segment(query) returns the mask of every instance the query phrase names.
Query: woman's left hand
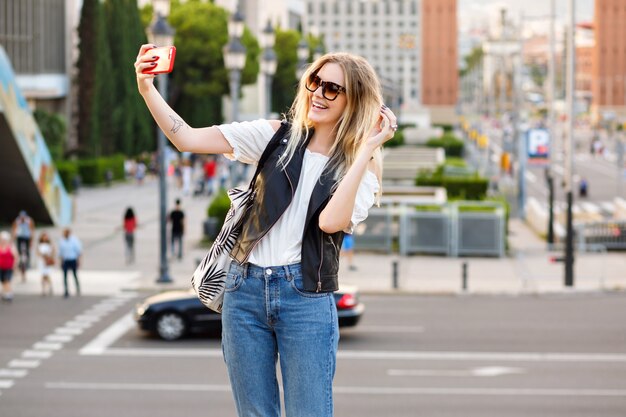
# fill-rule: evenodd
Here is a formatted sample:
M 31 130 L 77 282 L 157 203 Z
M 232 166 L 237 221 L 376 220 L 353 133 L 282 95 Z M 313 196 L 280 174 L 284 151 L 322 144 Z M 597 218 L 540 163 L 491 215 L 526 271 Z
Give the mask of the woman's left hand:
M 394 113 L 387 106 L 383 105 L 381 108 L 379 120 L 376 125 L 372 130 L 368 139 L 367 143 L 375 148 L 382 145 L 393 137 L 395 132 L 397 129 L 397 119 Z

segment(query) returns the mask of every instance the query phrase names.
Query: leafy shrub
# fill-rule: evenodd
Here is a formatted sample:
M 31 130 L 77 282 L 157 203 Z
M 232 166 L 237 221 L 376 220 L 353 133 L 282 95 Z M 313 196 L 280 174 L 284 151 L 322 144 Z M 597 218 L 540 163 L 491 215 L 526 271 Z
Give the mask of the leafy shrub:
M 74 185 L 73 180 L 78 173 L 78 169 L 76 163 L 73 161 L 60 161 L 55 163 L 56 168 L 67 191 L 70 192 L 74 191 Z
M 431 147 L 439 147 L 443 148 L 445 152 L 446 158 L 451 157 L 462 157 L 463 155 L 464 143 L 455 136 L 449 133 L 445 133 L 444 135 L 439 138 L 431 138 L 426 142 L 426 146 Z
M 448 198 L 457 198 L 471 200 L 483 200 L 486 196 L 489 180 L 481 177 L 477 174 L 472 174 L 460 176 L 445 175 L 444 167 L 440 165 L 434 173 L 421 172 L 416 179 L 415 183 L 419 186 L 428 186 L 445 187 Z
M 221 229 L 231 204 L 230 200 L 227 194 L 226 190 L 222 189 L 215 197 L 212 201 L 208 207 L 207 212 L 208 217 L 214 217 L 219 219 L 219 229 Z

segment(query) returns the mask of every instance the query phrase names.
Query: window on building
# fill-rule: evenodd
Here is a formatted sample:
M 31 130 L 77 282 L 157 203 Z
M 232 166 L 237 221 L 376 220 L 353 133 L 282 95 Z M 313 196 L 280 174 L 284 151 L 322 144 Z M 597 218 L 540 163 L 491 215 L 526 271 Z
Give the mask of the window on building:
M 377 15 L 378 15 L 379 11 L 378 7 L 378 3 L 377 2 L 373 2 L 372 5 L 372 14 Z
M 417 2 L 415 1 L 411 1 L 410 7 L 411 9 L 411 15 L 417 15 L 418 11 L 417 10 Z
M 335 15 L 339 15 L 340 11 L 339 10 L 339 2 L 337 1 L 336 0 L 333 4 L 333 12 Z
M 402 16 L 404 13 L 404 5 L 405 1 L 401 0 L 399 1 L 397 1 L 397 5 L 398 15 Z
M 346 14 L 350 15 L 351 13 L 352 15 L 352 1 L 346 1 Z
M 390 15 L 391 13 L 391 1 L 389 0 L 385 0 L 384 4 L 385 8 L 385 14 Z
M 326 4 L 325 2 L 321 2 L 319 5 L 319 11 L 322 15 L 326 14 Z
M 361 15 L 365 15 L 366 12 L 365 3 L 366 2 L 362 1 L 359 4 L 359 14 Z
M 309 1 L 308 4 L 308 11 L 309 15 L 313 15 L 314 13 L 314 1 Z

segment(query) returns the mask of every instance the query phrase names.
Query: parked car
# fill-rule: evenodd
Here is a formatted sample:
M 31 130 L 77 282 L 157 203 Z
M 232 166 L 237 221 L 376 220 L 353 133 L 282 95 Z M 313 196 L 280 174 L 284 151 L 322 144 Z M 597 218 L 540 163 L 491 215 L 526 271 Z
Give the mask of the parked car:
M 201 303 L 192 288 L 191 289 L 187 291 L 167 291 L 147 298 L 137 305 L 134 312 L 135 319 L 140 329 L 157 335 L 164 340 L 177 340 L 191 333 L 216 333 L 221 332 L 221 315 L 210 310 Z M 359 300 L 358 288 L 350 286 L 342 286 L 334 295 L 338 313 L 339 327 L 346 327 L 356 326 L 363 314 L 365 307 Z

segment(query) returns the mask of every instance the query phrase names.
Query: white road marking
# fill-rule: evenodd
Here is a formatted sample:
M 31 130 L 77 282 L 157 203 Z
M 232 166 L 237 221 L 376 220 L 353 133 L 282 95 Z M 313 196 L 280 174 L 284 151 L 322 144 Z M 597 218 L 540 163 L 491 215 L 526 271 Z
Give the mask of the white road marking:
M 14 381 L 10 380 L 0 380 L 0 389 L 8 389 L 12 387 L 14 385 Z
M 66 343 L 72 341 L 74 337 L 72 335 L 56 334 L 50 334 L 52 335 L 47 335 L 44 339 L 45 341 L 50 342 L 57 342 Z
M 110 326 L 90 342 L 82 348 L 79 352 L 82 355 L 102 355 L 107 349 L 107 347 L 111 345 L 130 329 L 135 325 L 133 318 L 131 313 L 128 313 Z
M 356 360 L 409 360 L 432 361 L 484 361 L 531 362 L 586 362 L 593 363 L 597 362 L 616 363 L 626 362 L 626 354 L 567 353 L 544 353 L 520 352 L 516 353 L 500 352 L 430 352 L 408 351 L 376 351 L 338 350 L 338 358 Z M 165 357 L 222 357 L 222 349 L 172 349 L 165 348 L 159 349 L 135 348 L 107 348 L 102 344 L 95 344 L 91 347 L 91 343 L 80 350 L 82 355 L 87 355 Z
M 69 321 L 64 324 L 64 326 L 72 328 L 79 328 L 86 329 L 92 326 L 94 322 L 76 321 Z
M 551 389 L 519 388 L 455 388 L 377 387 L 336 386 L 333 391 L 339 395 L 426 395 L 489 396 L 518 396 L 591 397 L 626 397 L 626 390 L 620 389 L 561 389 L 557 388 Z M 100 391 L 104 390 L 143 391 L 214 392 L 230 392 L 230 386 L 226 385 L 192 384 L 116 383 L 57 382 L 46 382 L 45 389 L 69 390 L 89 390 Z
M 469 369 L 457 370 L 433 369 L 391 369 L 387 370 L 387 375 L 392 376 L 397 376 L 401 377 L 408 376 L 416 376 L 420 377 L 427 376 L 465 377 L 495 377 L 505 375 L 526 373 L 523 369 L 519 368 L 501 367 L 494 366 L 490 367 L 485 367 Z
M 360 332 L 387 333 L 423 333 L 425 330 L 423 326 L 361 326 L 355 331 Z
M 341 351 L 340 349 L 337 356 L 346 359 L 368 359 L 425 360 L 488 361 L 535 362 L 626 362 L 626 354 L 565 353 L 513 352 L 432 352 L 406 351 L 367 351 L 363 350 Z
M 536 175 L 529 171 L 526 171 L 525 174 L 525 179 L 530 182 L 532 183 L 536 183 L 537 182 L 537 178 Z
M 64 346 L 62 345 L 64 344 L 60 343 L 42 342 L 38 342 L 33 345 L 33 349 L 38 350 L 59 350 Z
M 38 360 L 11 360 L 7 365 L 11 368 L 35 368 L 39 366 L 41 362 Z
M 27 375 L 28 371 L 24 369 L 0 369 L 0 378 L 21 378 Z
M 94 315 L 82 314 L 77 316 L 74 319 L 74 321 L 81 322 L 95 322 L 100 320 L 102 318 Z
M 83 333 L 83 329 L 77 328 L 72 328 L 63 327 L 55 329 L 55 333 L 57 334 L 68 335 L 79 335 Z
M 52 356 L 52 352 L 51 351 L 41 350 L 27 350 L 23 352 L 22 353 L 21 357 L 28 359 L 46 359 L 51 357 Z

